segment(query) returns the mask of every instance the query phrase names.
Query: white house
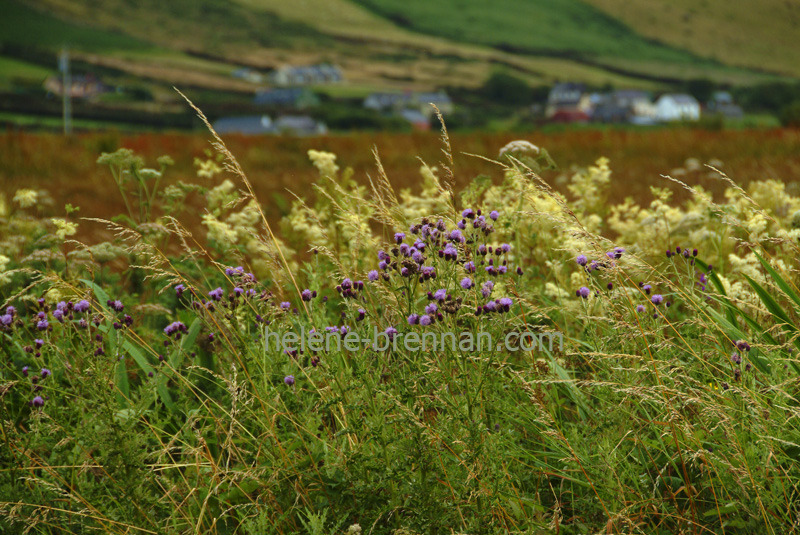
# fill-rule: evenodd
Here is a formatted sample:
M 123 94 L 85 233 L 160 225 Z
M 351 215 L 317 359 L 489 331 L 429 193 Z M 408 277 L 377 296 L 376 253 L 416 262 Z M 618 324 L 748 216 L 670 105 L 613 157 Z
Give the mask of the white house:
M 658 98 L 655 104 L 656 112 L 656 118 L 660 121 L 698 120 L 700 116 L 700 105 L 694 97 L 686 94 L 665 94 Z

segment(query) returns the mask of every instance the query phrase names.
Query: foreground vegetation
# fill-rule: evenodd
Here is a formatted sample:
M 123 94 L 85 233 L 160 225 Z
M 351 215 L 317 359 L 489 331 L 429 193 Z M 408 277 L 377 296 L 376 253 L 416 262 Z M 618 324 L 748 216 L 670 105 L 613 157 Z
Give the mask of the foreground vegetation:
M 800 203 L 779 180 L 754 180 L 744 190 L 720 175 L 727 188 L 719 195 L 674 180 L 669 187 L 651 187 L 648 201 L 611 197 L 612 171 L 606 158 L 570 173 L 562 194 L 540 179 L 554 165 L 547 151 L 526 142 L 513 142 L 491 156 L 492 176 L 457 180 L 449 138 L 444 137 L 444 164 L 420 166 L 421 189 L 394 189 L 389 166 L 374 168 L 369 185 L 359 185 L 331 152 L 307 151 L 318 175 L 314 196 L 295 199 L 278 225 L 267 216 L 234 155 L 216 139 L 216 153 L 195 161 L 198 184 L 164 179 L 173 171 L 171 157 L 143 160 L 127 148 L 101 154 L 97 162 L 124 203 L 123 214 L 104 224 L 114 237 L 105 243 L 83 244 L 72 239 L 93 214 L 82 206 L 48 207 L 36 190 L 20 188 L 1 213 L 0 417 L 2 421 L 0 520 L 3 532 L 220 533 L 789 533 L 799 526 L 800 435 L 798 394 L 800 306 L 797 269 Z M 564 346 L 525 350 L 444 348 L 418 351 L 379 342 L 318 352 L 296 343 L 282 351 L 264 345 L 266 332 L 317 332 L 343 339 L 399 338 L 414 333 L 490 333 L 495 341 L 525 331 L 563 336 Z M 180 221 L 202 201 L 202 232 L 190 233 Z M 673 190 L 688 193 L 684 202 L 673 202 Z

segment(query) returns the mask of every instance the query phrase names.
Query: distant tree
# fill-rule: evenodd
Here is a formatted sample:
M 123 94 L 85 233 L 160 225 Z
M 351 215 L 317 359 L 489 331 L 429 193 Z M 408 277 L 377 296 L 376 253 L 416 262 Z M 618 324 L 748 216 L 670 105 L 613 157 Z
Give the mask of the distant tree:
M 780 114 L 780 121 L 783 126 L 799 128 L 800 126 L 800 100 L 796 100 L 791 104 L 783 108 Z
M 685 86 L 686 92 L 696 98 L 699 102 L 704 103 L 710 101 L 717 87 L 717 86 L 714 82 L 708 79 L 692 79 L 687 82 Z
M 485 98 L 491 100 L 497 104 L 510 105 L 524 105 L 532 102 L 533 96 L 531 88 L 525 81 L 506 73 L 498 72 L 491 75 L 484 84 L 481 90 Z

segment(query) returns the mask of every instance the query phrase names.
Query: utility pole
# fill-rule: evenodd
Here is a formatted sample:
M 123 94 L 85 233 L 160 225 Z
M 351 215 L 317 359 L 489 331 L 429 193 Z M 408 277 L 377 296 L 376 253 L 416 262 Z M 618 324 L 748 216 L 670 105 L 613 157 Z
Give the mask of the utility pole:
M 67 135 L 71 134 L 72 130 L 71 90 L 71 77 L 69 61 L 69 53 L 66 47 L 61 52 L 59 60 L 59 69 L 62 73 L 62 97 L 63 119 L 64 134 Z

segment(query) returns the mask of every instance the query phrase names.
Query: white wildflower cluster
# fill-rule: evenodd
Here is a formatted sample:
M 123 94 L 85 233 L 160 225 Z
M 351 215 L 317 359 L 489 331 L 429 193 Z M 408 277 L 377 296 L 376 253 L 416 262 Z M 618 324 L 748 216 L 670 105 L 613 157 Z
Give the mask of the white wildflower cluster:
M 16 202 L 22 208 L 26 208 L 32 206 L 36 204 L 38 199 L 38 192 L 34 190 L 30 189 L 20 189 L 16 191 L 16 192 L 12 202 Z
M 323 151 L 309 150 L 308 152 L 308 156 L 312 163 L 319 171 L 322 176 L 328 178 L 335 178 L 340 168 L 336 164 L 336 155 L 332 153 Z

